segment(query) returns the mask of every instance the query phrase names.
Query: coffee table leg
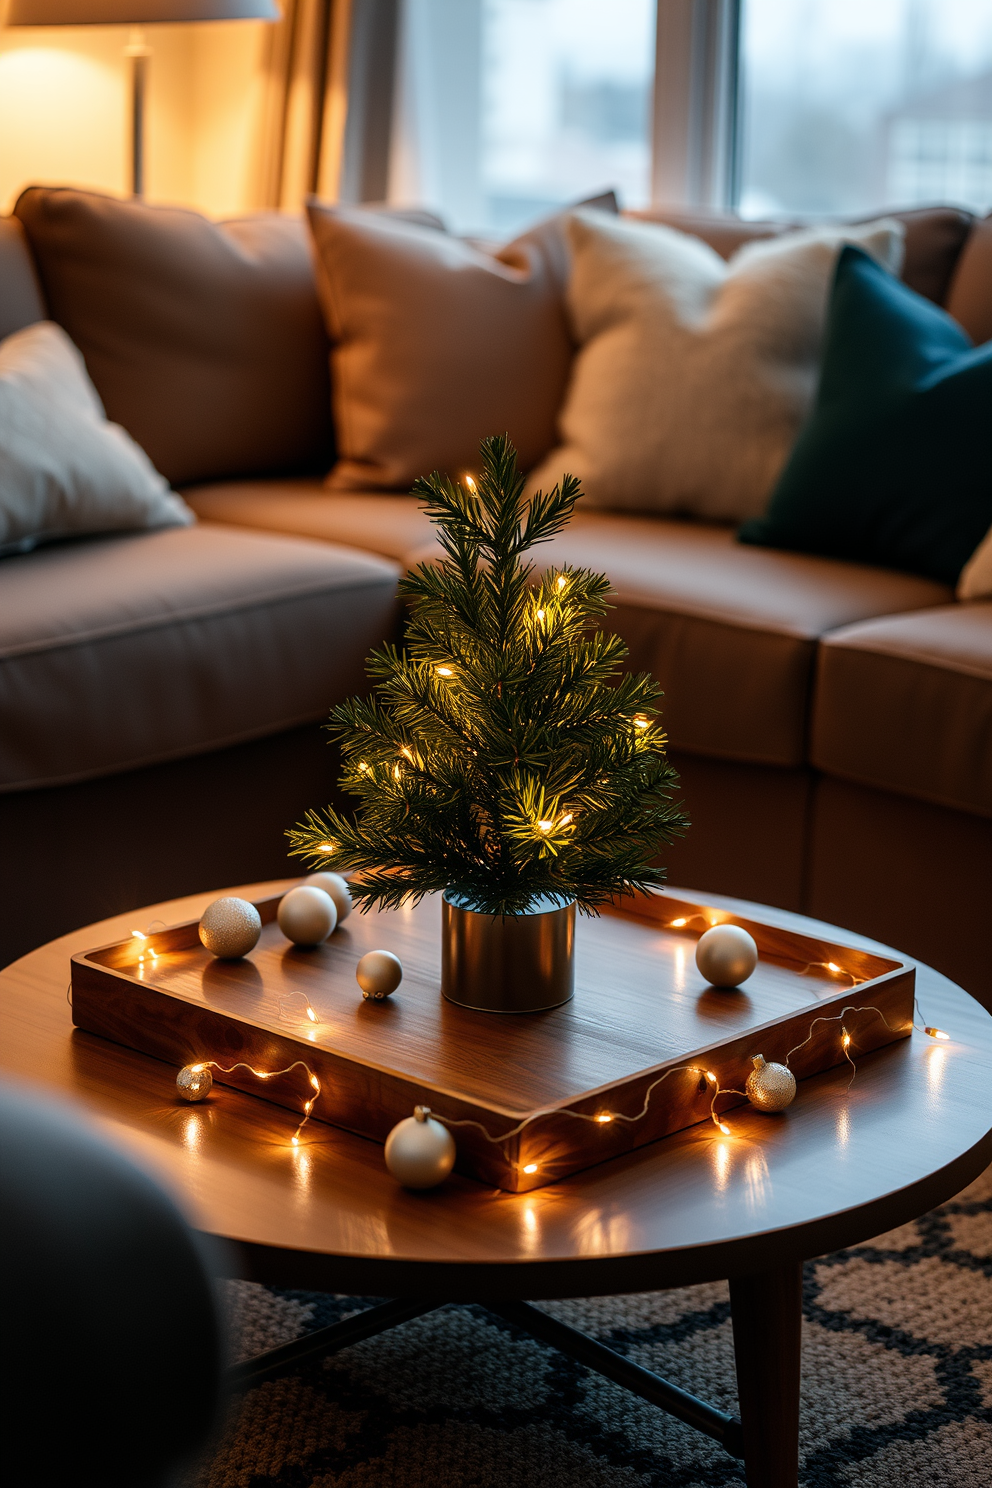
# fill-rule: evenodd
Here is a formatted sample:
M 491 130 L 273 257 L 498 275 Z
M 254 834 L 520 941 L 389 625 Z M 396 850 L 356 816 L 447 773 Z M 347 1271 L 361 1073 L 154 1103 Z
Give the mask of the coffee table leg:
M 774 1270 L 731 1279 L 730 1286 L 737 1376 L 748 1488 L 796 1488 L 798 1481 L 798 1460 L 802 1263 L 790 1263 Z

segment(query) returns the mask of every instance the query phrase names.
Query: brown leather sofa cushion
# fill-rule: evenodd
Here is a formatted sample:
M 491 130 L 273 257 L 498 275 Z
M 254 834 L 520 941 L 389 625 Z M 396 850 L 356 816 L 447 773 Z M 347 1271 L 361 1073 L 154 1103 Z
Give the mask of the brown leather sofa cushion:
M 21 224 L 15 218 L 1 217 L 0 222 L 0 340 L 46 317 L 46 311 L 34 267 Z
M 831 629 L 873 616 L 948 603 L 950 590 L 934 582 L 891 572 L 736 544 L 730 529 L 700 524 L 580 510 L 563 537 L 539 550 L 539 562 L 572 564 L 607 572 L 617 591 L 616 607 L 606 621 L 629 643 L 632 667 L 651 671 L 666 689 L 665 724 L 674 748 L 713 757 L 791 767 L 805 762 L 809 698 L 818 639 Z M 398 559 L 404 567 L 438 555 L 432 530 L 415 497 L 322 492 L 317 484 L 259 482 L 183 491 L 184 497 L 202 518 L 341 542 Z
M 824 638 L 817 677 L 811 743 L 811 763 L 832 776 L 965 811 L 992 817 L 992 603 L 970 603 L 890 616 L 847 627 Z
M 336 543 L 371 552 L 406 565 L 411 555 L 433 543 L 433 526 L 416 499 L 404 494 L 329 491 L 323 483 L 312 479 L 224 482 L 184 489 L 183 497 L 201 519 Z
M 955 267 L 972 227 L 972 215 L 956 208 L 934 207 L 889 212 L 881 211 L 856 221 L 867 221 L 890 215 L 906 227 L 905 254 L 902 279 L 908 286 L 936 303 L 944 304 Z M 647 220 L 661 222 L 704 239 L 724 258 L 728 258 L 746 242 L 773 236 L 805 224 L 798 222 L 745 221 L 725 214 L 688 213 L 664 209 L 649 209 L 629 214 Z
M 966 330 L 977 345 L 992 339 L 992 214 L 975 223 L 958 261 L 950 286 L 946 303 L 947 310 Z
M 364 661 L 369 649 L 390 633 L 395 613 L 397 566 L 354 551 L 205 524 L 194 527 L 57 545 L 2 562 L 3 603 L 0 610 L 0 790 L 8 791 L 82 780 L 265 736 L 326 715 L 331 702 L 365 686 Z
M 79 348 L 111 419 L 123 425 L 172 484 L 227 476 L 328 469 L 333 453 L 326 337 L 317 299 L 307 232 L 303 220 L 272 213 L 223 224 L 212 223 L 197 213 L 68 189 L 30 188 L 22 194 L 14 210 L 26 230 L 53 318 L 62 325 Z
M 522 468 L 529 469 L 551 447 L 572 353 L 556 260 L 536 234 L 518 241 L 494 256 L 445 233 L 354 209 L 332 207 L 313 201 L 308 208 L 317 253 L 319 290 L 332 343 L 333 390 L 339 461 L 328 480 L 332 490 L 407 490 L 417 477 L 438 469 L 455 475 L 477 467 L 479 444 L 486 435 L 508 431 L 518 450 Z

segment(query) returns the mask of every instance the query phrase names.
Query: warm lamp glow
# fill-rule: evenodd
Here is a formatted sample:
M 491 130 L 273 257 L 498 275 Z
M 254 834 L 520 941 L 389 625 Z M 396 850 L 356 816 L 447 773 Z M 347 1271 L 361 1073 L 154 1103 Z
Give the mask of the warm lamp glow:
M 525 1174 L 532 1174 L 538 1171 L 538 1165 L 535 1163 L 531 1163 L 524 1166 L 522 1170 Z
M 279 19 L 279 12 L 272 0 L 10 0 L 6 21 L 8 26 L 132 25 L 243 19 Z

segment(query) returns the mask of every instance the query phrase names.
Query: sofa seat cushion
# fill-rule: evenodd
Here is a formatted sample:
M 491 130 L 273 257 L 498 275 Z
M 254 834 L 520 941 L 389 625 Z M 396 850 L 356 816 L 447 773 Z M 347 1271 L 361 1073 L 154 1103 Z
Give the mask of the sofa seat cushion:
M 580 509 L 564 534 L 538 551 L 539 560 L 606 571 L 618 595 L 608 623 L 622 634 L 631 650 L 631 666 L 652 672 L 665 688 L 664 720 L 673 748 L 713 757 L 784 766 L 804 764 L 814 660 L 820 636 L 835 628 L 880 615 L 947 604 L 951 590 L 932 581 L 872 568 L 735 544 L 731 528 Z M 431 525 L 413 496 L 325 492 L 314 482 L 248 482 L 193 488 L 183 495 L 202 518 L 342 542 L 396 559 L 405 567 L 438 554 Z
M 918 613 L 895 615 L 845 627 L 826 637 L 820 652 L 811 741 L 812 764 L 832 776 L 965 811 L 992 817 L 992 602 L 943 606 Z
M 271 734 L 325 716 L 331 704 L 364 686 L 364 660 L 370 648 L 391 634 L 398 569 L 378 558 L 321 544 L 202 525 L 48 547 L 3 561 L 3 602 L 0 619 L 0 788 L 7 791 L 82 780 Z
M 332 542 L 372 552 L 405 564 L 411 555 L 433 542 L 433 527 L 417 499 L 408 495 L 329 491 L 319 479 L 225 482 L 186 488 L 182 496 L 202 520 Z

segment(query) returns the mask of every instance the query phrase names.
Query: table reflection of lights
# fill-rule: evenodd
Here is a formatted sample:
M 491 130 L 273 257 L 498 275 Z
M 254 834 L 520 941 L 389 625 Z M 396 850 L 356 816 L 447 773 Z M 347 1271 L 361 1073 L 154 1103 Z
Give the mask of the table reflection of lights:
M 946 1045 L 938 1044 L 931 1044 L 927 1050 L 927 1074 L 929 1091 L 933 1095 L 939 1095 L 942 1089 L 948 1052 Z
M 208 1107 L 189 1108 L 183 1115 L 181 1130 L 183 1145 L 192 1156 L 200 1156 L 204 1134 L 213 1123 L 214 1111 Z
M 768 1164 L 762 1151 L 753 1149 L 747 1153 L 744 1164 L 744 1174 L 746 1202 L 750 1212 L 755 1213 L 767 1207 L 772 1188 Z
M 846 1148 L 850 1138 L 850 1112 L 847 1106 L 843 1105 L 838 1108 L 835 1126 L 838 1145 L 842 1148 Z
M 722 1139 L 712 1143 L 712 1156 L 715 1186 L 718 1192 L 726 1192 L 731 1172 L 731 1145 L 728 1140 Z

